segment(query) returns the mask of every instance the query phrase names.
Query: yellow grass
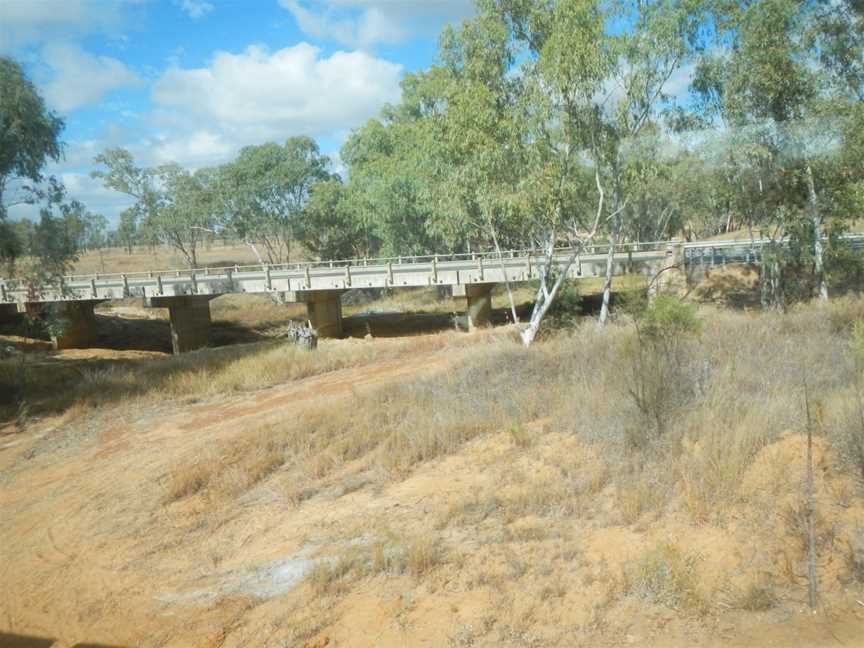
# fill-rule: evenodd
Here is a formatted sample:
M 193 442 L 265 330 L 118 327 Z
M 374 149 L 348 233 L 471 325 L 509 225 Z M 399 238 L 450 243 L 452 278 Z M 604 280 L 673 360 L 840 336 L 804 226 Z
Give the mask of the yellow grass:
M 401 366 L 416 362 L 417 373 L 396 373 L 378 386 L 315 399 L 260 422 L 183 432 L 182 452 L 162 458 L 151 498 L 137 502 L 147 519 L 135 532 L 159 524 L 171 569 L 203 547 L 237 555 L 222 574 L 305 546 L 311 566 L 302 583 L 225 624 L 228 645 L 240 645 L 251 635 L 270 642 L 349 643 L 360 629 L 384 645 L 524 646 L 614 643 L 630 633 L 664 638 L 678 631 L 681 645 L 710 644 L 719 628 L 752 627 L 770 613 L 771 627 L 798 614 L 804 593 L 801 491 L 804 458 L 802 380 L 806 379 L 818 415 L 814 458 L 821 601 L 830 615 L 845 614 L 862 594 L 864 483 L 846 446 L 863 377 L 851 358 L 850 344 L 861 304 L 851 299 L 830 308 L 806 304 L 787 313 L 734 313 L 702 307 L 702 334 L 683 344 L 679 369 L 690 386 L 662 435 L 646 433 L 648 422 L 627 393 L 634 328 L 623 316 L 599 333 L 593 321 L 553 335 L 526 351 L 508 330 L 465 335 L 449 333 L 410 340 L 326 343 L 314 354 L 276 345 L 206 351 L 88 377 L 77 396 L 96 408 L 115 405 L 110 395 L 212 398 L 391 359 Z M 418 371 L 437 350 L 450 354 L 436 371 Z

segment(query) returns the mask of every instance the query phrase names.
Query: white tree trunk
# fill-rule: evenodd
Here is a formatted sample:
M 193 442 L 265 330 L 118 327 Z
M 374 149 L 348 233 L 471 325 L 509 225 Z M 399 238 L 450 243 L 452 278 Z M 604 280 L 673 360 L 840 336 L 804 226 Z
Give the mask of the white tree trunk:
M 820 212 L 818 206 L 818 201 L 811 164 L 807 161 L 806 170 L 808 193 L 811 215 L 811 220 L 814 238 L 814 253 L 815 271 L 818 284 L 818 295 L 820 300 L 824 301 L 828 299 L 828 288 L 824 270 L 824 266 L 823 247 L 821 237 L 821 229 L 822 221 Z
M 550 290 L 547 284 L 548 279 L 554 266 L 554 244 L 555 238 L 553 232 L 546 247 L 545 261 L 541 271 L 540 284 L 530 318 L 526 327 L 519 332 L 523 345 L 527 348 L 533 343 L 543 319 L 554 301 L 567 274 L 581 251 L 583 245 L 578 243 L 562 268 L 558 268 L 558 273 L 555 281 Z
M 603 328 L 608 320 L 610 299 L 614 273 L 614 267 L 615 245 L 617 242 L 617 225 L 613 225 L 612 233 L 609 238 L 609 248 L 607 254 L 606 270 L 603 291 L 601 310 L 598 320 L 598 328 Z

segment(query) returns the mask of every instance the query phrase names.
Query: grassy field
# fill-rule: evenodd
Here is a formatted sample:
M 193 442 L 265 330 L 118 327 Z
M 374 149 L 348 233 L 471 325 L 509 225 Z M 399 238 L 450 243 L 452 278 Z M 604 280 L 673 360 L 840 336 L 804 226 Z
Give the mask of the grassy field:
M 101 273 L 116 273 L 155 270 L 167 270 L 187 267 L 182 254 L 168 247 L 158 246 L 151 248 L 144 246 L 136 246 L 130 255 L 124 248 L 108 248 L 103 250 L 89 251 L 82 255 L 74 266 L 72 272 L 76 274 Z M 257 263 L 257 258 L 249 246 L 238 244 L 224 245 L 221 241 L 202 247 L 198 252 L 199 266 L 206 267 L 228 266 L 237 264 L 242 265 L 253 265 Z M 298 250 L 299 254 L 296 260 L 306 259 L 304 251 Z
M 23 628 L 71 617 L 95 639 L 146 646 L 377 646 L 430 645 L 453 646 L 718 646 L 784 645 L 789 646 L 857 645 L 864 622 L 864 483 L 862 339 L 852 332 L 864 319 L 864 301 L 849 298 L 781 313 L 734 312 L 707 306 L 698 310 L 699 331 L 680 335 L 669 358 L 640 352 L 633 325 L 623 314 L 602 333 L 590 322 L 552 334 L 526 352 L 506 326 L 470 336 L 451 332 L 400 340 L 335 340 L 308 354 L 279 344 L 229 348 L 81 372 L 64 418 L 33 425 L 16 446 L 0 454 L 7 494 L 0 540 L 17 559 L 3 572 L 19 596 L 0 605 Z M 804 430 L 814 431 L 815 530 L 820 607 L 815 615 L 805 612 L 807 555 Z M 33 515 L 62 519 L 63 554 L 55 553 Z M 109 581 L 90 578 L 96 564 L 124 566 Z M 122 625 L 101 622 L 108 601 Z

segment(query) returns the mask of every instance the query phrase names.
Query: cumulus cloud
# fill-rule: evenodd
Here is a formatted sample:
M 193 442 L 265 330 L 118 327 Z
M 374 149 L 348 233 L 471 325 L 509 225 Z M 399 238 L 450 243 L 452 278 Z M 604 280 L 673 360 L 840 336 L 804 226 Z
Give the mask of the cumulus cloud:
M 203 0 L 174 0 L 186 14 L 193 19 L 198 19 L 214 9 L 214 5 Z
M 362 52 L 337 52 L 324 58 L 319 49 L 304 42 L 272 53 L 262 47 L 253 46 L 240 53 L 218 52 L 208 67 L 191 69 L 171 68 L 154 83 L 151 97 L 158 108 L 153 117 L 165 132 L 153 144 L 159 148 L 158 157 L 183 162 L 227 157 L 241 145 L 272 140 L 281 140 L 293 135 L 324 136 L 356 126 L 378 113 L 384 103 L 398 101 L 401 66 Z M 182 142 L 171 136 L 171 132 L 184 134 Z
M 68 197 L 81 201 L 89 211 L 102 214 L 108 218 L 112 226 L 116 226 L 120 213 L 135 202 L 130 197 L 115 191 L 105 188 L 100 181 L 89 176 L 89 174 L 77 172 L 67 172 L 57 173 L 57 169 L 49 168 L 48 171 L 53 174 L 62 182 L 66 189 Z M 9 211 L 10 217 L 14 220 L 23 219 L 38 220 L 42 205 L 15 205 Z
M 103 56 L 94 56 L 85 52 L 77 46 L 68 44 L 55 44 L 44 47 L 42 53 L 43 62 L 52 70 L 52 78 L 43 88 L 46 100 L 54 108 L 64 113 L 99 101 L 110 91 L 119 88 L 139 85 L 142 81 L 119 60 Z
M 122 22 L 123 2 L 108 3 L 97 0 L 1 0 L 0 5 L 0 52 L 10 52 L 20 47 L 37 43 L 50 42 L 58 38 L 70 39 L 92 33 L 109 32 L 116 28 Z
M 292 14 L 299 28 L 310 37 L 321 40 L 331 40 L 353 48 L 366 48 L 376 44 L 393 44 L 402 42 L 418 31 L 437 32 L 444 23 L 473 15 L 473 0 L 438 0 L 434 2 L 406 2 L 402 0 L 322 0 L 310 2 L 306 0 L 279 0 L 279 4 Z

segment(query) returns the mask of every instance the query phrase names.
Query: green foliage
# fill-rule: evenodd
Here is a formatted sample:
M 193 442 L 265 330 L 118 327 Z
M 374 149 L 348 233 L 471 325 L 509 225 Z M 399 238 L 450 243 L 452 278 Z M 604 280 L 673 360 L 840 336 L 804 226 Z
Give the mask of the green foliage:
M 343 259 L 368 256 L 376 247 L 368 232 L 360 227 L 362 221 L 356 216 L 357 206 L 353 203 L 351 191 L 336 179 L 318 183 L 312 190 L 309 202 L 305 209 L 298 233 L 305 246 L 321 259 Z
M 157 241 L 171 246 L 181 253 L 190 267 L 197 267 L 197 250 L 201 241 L 214 226 L 221 211 L 218 195 L 217 178 L 212 170 L 204 168 L 192 174 L 174 163 L 148 168 L 138 167 L 130 153 L 123 149 L 109 149 L 96 157 L 95 162 L 105 167 L 92 173 L 93 177 L 101 179 L 106 187 L 129 195 L 136 201 L 133 207 L 125 212 L 121 224 L 122 237 L 129 248 L 129 239 L 135 231 L 142 236 L 151 236 Z
M 651 344 L 666 346 L 673 344 L 684 337 L 698 334 L 700 329 L 700 322 L 694 305 L 682 301 L 674 296 L 661 294 L 645 309 L 637 320 L 637 327 L 641 338 Z
M 688 354 L 688 341 L 700 332 L 700 323 L 694 306 L 669 295 L 658 295 L 650 305 L 636 312 L 634 320 L 636 332 L 624 347 L 624 354 L 630 368 L 623 377 L 625 392 L 642 416 L 643 424 L 638 430 L 627 430 L 628 442 L 631 446 L 643 447 L 649 439 L 664 436 L 672 417 L 692 398 L 695 390 L 693 376 L 689 375 Z
M 225 215 L 225 224 L 243 239 L 262 243 L 271 263 L 287 263 L 292 255 L 292 244 L 303 227 L 303 213 L 315 184 L 331 179 L 329 158 L 321 153 L 315 141 L 308 137 L 291 137 L 282 145 L 271 143 L 243 148 L 234 162 L 225 165 L 213 172 L 215 177 L 213 190 L 218 198 L 216 211 Z
M 62 154 L 62 146 L 58 138 L 64 126 L 63 120 L 49 110 L 33 84 L 25 77 L 21 68 L 14 60 L 0 56 L 0 219 L 5 218 L 7 207 L 11 204 L 23 202 L 33 202 L 43 196 L 35 185 L 43 180 L 42 170 L 49 160 L 59 160 Z
M 578 287 L 578 282 L 565 280 L 562 284 L 557 297 L 547 313 L 547 317 L 550 328 L 563 328 L 575 326 L 581 313 L 582 299 Z

